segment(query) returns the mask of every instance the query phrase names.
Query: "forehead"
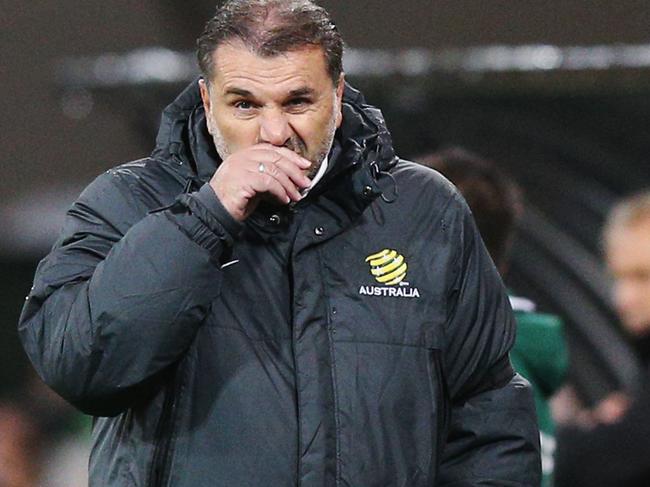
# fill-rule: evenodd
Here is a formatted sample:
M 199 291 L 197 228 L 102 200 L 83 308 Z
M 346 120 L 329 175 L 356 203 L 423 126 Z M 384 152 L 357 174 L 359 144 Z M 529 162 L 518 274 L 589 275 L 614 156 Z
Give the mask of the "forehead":
M 290 51 L 273 56 L 262 56 L 253 52 L 239 40 L 219 45 L 213 54 L 214 62 L 214 69 L 212 82 L 223 93 L 232 88 L 244 89 L 254 93 L 259 92 L 280 93 L 307 87 L 319 92 L 332 86 L 322 48 L 309 46 L 296 50 Z

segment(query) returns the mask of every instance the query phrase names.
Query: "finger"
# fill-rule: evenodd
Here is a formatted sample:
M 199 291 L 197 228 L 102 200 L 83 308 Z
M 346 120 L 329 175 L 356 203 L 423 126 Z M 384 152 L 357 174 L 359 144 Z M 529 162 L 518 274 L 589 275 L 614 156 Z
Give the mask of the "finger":
M 295 185 L 300 188 L 308 188 L 311 184 L 311 180 L 304 173 L 302 169 L 298 167 L 292 162 L 284 158 L 280 158 L 274 165 L 277 169 L 285 174 L 293 183 Z
M 276 151 L 288 159 L 294 161 L 297 165 L 303 169 L 308 169 L 312 166 L 312 162 L 304 158 L 295 152 L 285 147 L 281 147 L 271 146 L 272 150 Z
M 295 158 L 288 158 L 276 151 L 260 148 L 253 153 L 251 158 L 259 163 L 264 164 L 265 168 L 275 175 L 274 170 L 276 168 L 288 176 L 292 180 L 293 184 L 299 188 L 306 188 L 310 186 L 311 180 L 303 174 L 303 169 L 297 166 L 295 162 Z
M 297 201 L 301 199 L 299 188 L 292 180 L 278 165 L 278 163 L 266 163 L 268 164 L 260 163 L 264 165 L 265 169 L 264 173 L 273 178 L 281 185 L 292 200 Z M 289 164 L 296 168 L 290 162 Z M 259 172 L 259 164 L 258 166 L 258 174 Z
M 253 146 L 255 150 L 268 151 L 278 154 L 288 159 L 293 162 L 297 165 L 303 170 L 308 169 L 312 166 L 312 162 L 304 158 L 295 152 L 285 147 L 281 147 L 270 145 L 272 144 L 264 143 Z
M 289 204 L 291 201 L 291 195 L 280 182 L 268 173 L 261 173 L 258 171 L 252 171 L 253 173 L 249 179 L 251 188 L 255 193 L 268 193 L 283 204 Z

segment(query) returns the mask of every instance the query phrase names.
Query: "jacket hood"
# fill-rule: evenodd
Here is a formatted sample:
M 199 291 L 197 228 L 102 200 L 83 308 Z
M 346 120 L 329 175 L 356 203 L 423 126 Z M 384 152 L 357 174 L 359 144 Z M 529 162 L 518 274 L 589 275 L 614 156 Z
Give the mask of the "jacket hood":
M 186 87 L 172 103 L 164 109 L 152 157 L 159 160 L 173 160 L 185 177 L 205 182 L 212 176 L 221 161 L 217 153 L 211 136 L 208 132 L 197 78 Z M 323 181 L 329 180 L 352 166 L 364 165 L 375 183 L 382 173 L 388 172 L 397 162 L 390 135 L 380 110 L 367 104 L 361 93 L 346 83 L 343 101 L 343 121 L 335 136 L 334 143 L 329 156 L 330 164 Z M 380 194 L 381 189 L 376 188 Z

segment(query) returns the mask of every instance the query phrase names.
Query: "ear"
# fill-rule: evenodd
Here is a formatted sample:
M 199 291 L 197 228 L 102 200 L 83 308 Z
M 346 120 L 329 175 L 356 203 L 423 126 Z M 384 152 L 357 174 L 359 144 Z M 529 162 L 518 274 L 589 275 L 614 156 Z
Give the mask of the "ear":
M 213 135 L 213 129 L 214 123 L 212 115 L 211 106 L 211 102 L 209 90 L 208 85 L 202 77 L 199 81 L 199 85 L 201 97 L 204 108 L 207 128 L 209 133 Z
M 344 92 L 345 84 L 345 77 L 344 73 L 341 73 L 336 90 L 337 115 L 336 122 L 336 127 L 339 128 L 341 124 L 343 119 L 342 112 L 342 101 Z

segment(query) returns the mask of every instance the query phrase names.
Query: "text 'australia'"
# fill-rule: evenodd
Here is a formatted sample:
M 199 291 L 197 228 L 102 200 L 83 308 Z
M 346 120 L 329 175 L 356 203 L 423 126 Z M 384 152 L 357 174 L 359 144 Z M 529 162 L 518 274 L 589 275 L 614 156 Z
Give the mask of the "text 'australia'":
M 384 287 L 372 286 L 366 285 L 368 286 L 360 286 L 359 293 L 361 295 L 388 297 L 419 298 L 420 294 L 417 288 L 409 287 Z

